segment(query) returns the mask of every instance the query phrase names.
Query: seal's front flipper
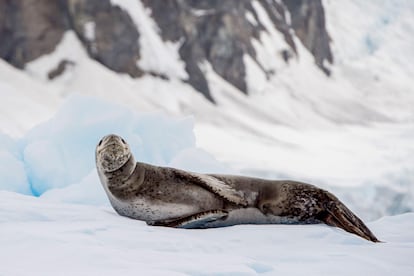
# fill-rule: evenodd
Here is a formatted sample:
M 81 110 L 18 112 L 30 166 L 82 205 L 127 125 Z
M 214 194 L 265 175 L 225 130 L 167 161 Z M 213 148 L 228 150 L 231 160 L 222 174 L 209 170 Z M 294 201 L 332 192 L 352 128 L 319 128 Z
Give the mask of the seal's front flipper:
M 326 210 L 325 215 L 320 219 L 330 226 L 335 226 L 339 228 L 343 229 L 348 232 L 355 234 L 367 240 L 374 242 L 380 242 L 364 223 L 343 204 L 339 201 L 335 202 L 330 202 L 325 206 Z
M 163 220 L 147 222 L 148 225 L 155 226 L 161 226 L 179 228 L 190 229 L 203 228 L 207 228 L 207 224 L 221 219 L 225 219 L 228 215 L 228 212 L 223 210 L 212 210 L 198 213 L 185 217 L 173 220 Z
M 230 185 L 214 176 L 210 175 L 196 173 L 170 168 L 176 178 L 185 182 L 186 183 L 192 183 L 199 186 L 204 188 L 209 191 L 219 196 L 232 203 L 246 207 L 248 203 L 243 192 L 235 189 Z

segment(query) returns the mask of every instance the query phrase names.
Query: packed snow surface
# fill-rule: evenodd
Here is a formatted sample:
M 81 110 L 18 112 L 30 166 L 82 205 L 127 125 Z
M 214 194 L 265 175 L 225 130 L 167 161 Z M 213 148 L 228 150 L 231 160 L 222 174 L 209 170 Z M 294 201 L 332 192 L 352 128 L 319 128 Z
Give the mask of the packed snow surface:
M 0 275 L 185 275 L 391 275 L 413 275 L 414 271 L 413 257 L 414 251 L 414 213 L 384 218 L 367 224 L 384 243 L 372 243 L 338 229 L 323 225 L 244 225 L 215 229 L 191 230 L 151 227 L 142 222 L 119 216 L 109 207 L 102 207 L 56 203 L 43 199 L 2 191 L 0 195 Z

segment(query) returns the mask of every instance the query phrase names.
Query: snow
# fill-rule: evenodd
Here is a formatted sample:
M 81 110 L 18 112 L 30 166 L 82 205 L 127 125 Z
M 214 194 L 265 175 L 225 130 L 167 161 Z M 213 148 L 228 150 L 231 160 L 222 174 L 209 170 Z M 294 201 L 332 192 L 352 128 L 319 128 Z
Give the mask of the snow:
M 327 14 L 327 25 L 328 31 L 332 37 L 335 60 L 337 74 L 343 74 L 344 78 L 352 80 L 352 85 L 363 93 L 368 101 L 372 102 L 372 105 L 385 109 L 399 119 L 413 122 L 413 115 L 412 108 L 414 100 L 411 96 L 413 92 L 412 78 L 414 71 L 412 48 L 414 44 L 414 37 L 407 34 L 414 33 L 414 3 L 409 1 L 381 0 L 380 4 L 376 1 L 358 1 L 354 0 L 341 3 L 335 1 L 323 1 Z
M 257 0 L 252 1 L 252 5 L 256 12 L 258 16 L 259 20 L 264 26 L 268 32 L 260 32 L 260 41 L 255 40 L 257 39 L 252 39 L 252 43 L 256 51 L 256 55 L 257 59 L 260 64 L 266 71 L 276 73 L 280 70 L 284 70 L 286 67 L 286 65 L 282 58 L 281 51 L 291 49 L 284 39 L 283 34 L 276 30 L 274 25 L 268 15 L 265 9 L 260 4 Z M 268 58 L 271 56 L 273 58 Z
M 267 79 L 265 74 L 263 71 L 255 61 L 249 55 L 245 54 L 243 57 L 244 64 L 246 69 L 246 81 L 248 92 L 249 90 L 252 95 L 255 94 L 259 94 L 265 90 L 267 85 Z
M 84 34 L 87 39 L 92 42 L 95 40 L 95 30 L 96 26 L 95 22 L 91 21 L 87 22 L 86 22 L 83 27 L 84 27 Z
M 150 15 L 149 10 L 145 8 L 141 1 L 129 0 L 111 0 L 111 3 L 118 6 L 130 14 L 132 19 L 136 25 L 140 35 L 139 41 L 141 58 L 137 62 L 140 68 L 147 71 L 161 74 L 169 77 L 183 79 L 188 79 L 188 75 L 184 68 L 184 64 L 179 57 L 178 50 L 181 45 L 179 42 L 163 41 L 159 33 L 160 31 L 158 27 Z
M 0 156 L 6 170 L 12 174 L 20 177 L 3 188 L 13 191 L 20 191 L 22 184 L 15 187 L 11 185 L 20 179 L 29 179 L 31 192 L 36 196 L 41 195 L 51 189 L 63 188 L 72 184 L 76 184 L 87 176 L 95 167 L 95 146 L 104 135 L 111 133 L 116 133 L 124 137 L 132 146 L 134 155 L 141 161 L 161 165 L 167 165 L 171 163 L 178 166 L 182 163 L 192 164 L 193 169 L 206 169 L 207 164 L 214 164 L 216 168 L 218 162 L 214 163 L 213 158 L 195 147 L 195 139 L 192 129 L 193 122 L 191 118 L 169 118 L 161 113 L 145 113 L 139 114 L 120 106 L 91 97 L 72 95 L 65 102 L 53 118 L 34 128 L 16 142 L 19 146 L 16 157 L 12 156 L 12 150 L 17 151 L 13 148 L 5 147 L 5 153 Z M 12 146 L 13 142 L 10 138 L 4 137 L 5 141 Z M 203 156 L 207 156 L 204 163 Z M 198 168 L 194 164 L 201 164 Z M 180 152 L 186 150 L 185 154 Z M 15 162 L 10 162 L 11 158 Z
M 5 275 L 95 275 L 198 275 L 276 275 L 280 274 L 299 275 L 307 274 L 314 275 L 388 275 L 392 273 L 399 275 L 412 275 L 414 268 L 412 263 L 414 243 L 414 233 L 408 229 L 414 229 L 414 213 L 390 217 L 385 217 L 367 225 L 385 242 L 377 244 L 372 243 L 338 229 L 322 225 L 297 226 L 293 225 L 245 225 L 216 229 L 196 230 L 173 229 L 158 227 L 151 227 L 142 222 L 119 216 L 109 206 L 91 206 L 56 203 L 40 198 L 36 198 L 3 191 L 0 195 L 0 256 L 2 263 L 0 274 Z
M 76 64 L 81 62 L 88 57 L 85 48 L 84 50 L 74 31 L 67 31 L 64 35 L 60 43 L 56 48 L 51 54 L 42 56 L 35 60 L 25 65 L 25 69 L 29 74 L 38 78 L 46 82 L 48 79 L 48 73 L 53 69 L 57 67 L 61 61 L 65 60 L 70 61 Z M 64 76 L 58 79 L 62 82 L 66 82 L 71 76 L 74 72 L 71 70 L 65 70 Z
M 61 100 L 51 88 L 37 81 L 32 79 L 26 74 L 12 67 L 4 61 L 0 59 L 0 94 L 1 98 L 0 119 L 0 124 L 2 132 L 12 136 L 24 133 L 38 123 L 50 118 L 60 104 Z
M 28 180 L 25 173 L 24 163 L 22 162 L 12 154 L 8 151 L 0 150 L 0 164 L 8 164 L 0 167 L 0 190 L 12 190 L 20 193 L 27 194 L 31 194 L 29 187 Z
M 258 23 L 254 17 L 254 15 L 249 11 L 247 11 L 245 15 L 247 20 L 253 25 L 256 26 L 258 25 Z

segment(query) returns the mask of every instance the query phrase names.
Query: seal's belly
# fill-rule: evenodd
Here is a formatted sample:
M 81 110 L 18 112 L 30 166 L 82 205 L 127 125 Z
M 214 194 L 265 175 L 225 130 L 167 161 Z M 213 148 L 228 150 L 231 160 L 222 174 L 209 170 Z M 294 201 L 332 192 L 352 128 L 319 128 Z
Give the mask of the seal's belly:
M 231 210 L 227 218 L 223 220 L 214 221 L 214 222 L 207 223 L 204 228 L 223 227 L 241 224 L 297 224 L 320 223 L 317 221 L 302 221 L 295 217 L 286 217 L 282 216 L 266 215 L 262 213 L 259 209 L 251 207 L 253 208 L 243 208 Z
M 154 221 L 159 220 L 174 219 L 182 217 L 191 215 L 202 211 L 199 206 L 195 205 L 180 203 L 173 203 L 163 202 L 156 200 L 150 200 L 143 198 L 136 198 L 128 202 L 123 201 L 113 202 L 112 204 L 114 208 L 120 215 L 125 216 L 136 219 L 146 221 Z

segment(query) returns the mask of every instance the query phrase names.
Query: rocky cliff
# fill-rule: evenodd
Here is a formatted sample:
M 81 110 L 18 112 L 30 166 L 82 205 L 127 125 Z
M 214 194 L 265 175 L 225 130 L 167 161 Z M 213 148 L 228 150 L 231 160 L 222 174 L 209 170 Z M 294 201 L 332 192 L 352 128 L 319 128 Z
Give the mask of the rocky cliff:
M 214 103 L 208 82 L 201 66 L 205 61 L 210 63 L 215 72 L 242 92 L 248 94 L 244 57 L 248 55 L 267 76 L 278 73 L 264 67 L 258 60 L 253 40 L 261 42 L 262 34 L 270 32 L 268 20 L 279 31 L 285 42 L 280 51 L 275 53 L 273 58 L 281 58 L 287 63 L 292 56 L 298 58 L 297 43 L 302 43 L 314 57 L 315 64 L 329 76 L 330 72 L 325 63 L 333 63 L 329 37 L 325 25 L 325 16 L 321 0 L 251 0 L 141 0 L 143 4 L 158 27 L 161 38 L 166 42 L 179 43 L 178 54 L 184 64 L 188 77 L 181 80 L 187 82 L 208 99 Z M 25 64 L 53 51 L 67 30 L 73 30 L 81 41 L 89 56 L 114 71 L 128 74 L 134 77 L 150 74 L 164 78 L 170 77 L 155 70 L 149 70 L 140 66 L 138 61 L 142 58 L 139 28 L 131 17 L 131 13 L 108 0 L 32 0 L 22 1 L 0 0 L 0 58 L 19 68 L 24 68 Z M 48 73 L 51 79 L 59 75 L 72 60 L 63 60 Z

